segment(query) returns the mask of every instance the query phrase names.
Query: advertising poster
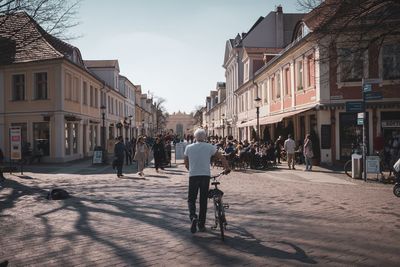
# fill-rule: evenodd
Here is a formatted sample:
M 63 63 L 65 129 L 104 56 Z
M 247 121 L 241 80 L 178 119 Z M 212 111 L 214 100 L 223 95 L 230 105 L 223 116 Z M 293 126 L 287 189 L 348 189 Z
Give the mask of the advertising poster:
M 21 138 L 21 128 L 19 127 L 11 127 L 10 130 L 10 159 L 13 160 L 18 160 L 22 159 Z

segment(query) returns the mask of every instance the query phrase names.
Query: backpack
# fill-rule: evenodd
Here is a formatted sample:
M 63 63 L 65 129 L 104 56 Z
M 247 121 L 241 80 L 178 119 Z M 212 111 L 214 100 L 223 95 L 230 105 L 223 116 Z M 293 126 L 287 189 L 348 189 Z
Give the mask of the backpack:
M 61 200 L 69 198 L 70 196 L 69 194 L 66 190 L 58 188 L 54 188 L 49 191 L 46 198 L 49 200 Z

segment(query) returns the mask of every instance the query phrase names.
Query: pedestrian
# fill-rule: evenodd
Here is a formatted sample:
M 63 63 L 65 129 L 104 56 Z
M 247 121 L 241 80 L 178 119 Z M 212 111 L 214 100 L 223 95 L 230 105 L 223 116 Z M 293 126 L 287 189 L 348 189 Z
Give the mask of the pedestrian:
M 289 134 L 287 140 L 285 140 L 284 145 L 284 150 L 286 151 L 287 157 L 287 161 L 289 169 L 295 169 L 295 151 L 296 145 L 294 140 L 292 139 L 291 134 Z
M 129 138 L 125 138 L 125 146 L 126 148 L 125 153 L 126 161 L 126 165 L 132 164 L 132 153 L 131 155 L 132 148 L 131 141 L 130 143 Z
M 305 159 L 306 167 L 305 171 L 311 171 L 312 169 L 312 159 L 314 155 L 313 152 L 312 142 L 310 139 L 310 134 L 307 134 L 305 139 L 304 142 L 304 147 L 303 151 Z
M 218 152 L 216 147 L 206 142 L 207 138 L 205 130 L 199 127 L 195 132 L 194 135 L 196 142 L 187 146 L 184 153 L 184 160 L 185 166 L 189 171 L 188 205 L 189 211 L 189 217 L 191 221 L 191 227 L 190 229 L 192 233 L 196 232 L 198 227 L 201 232 L 205 232 L 205 227 L 207 208 L 207 202 L 210 178 L 211 173 L 210 170 L 210 163 L 212 156 L 216 160 L 220 160 L 224 168 L 226 174 L 230 172 L 227 160 L 223 156 L 220 152 Z M 196 213 L 196 201 L 199 190 L 200 192 L 199 204 L 200 208 L 198 217 Z
M 282 144 L 282 140 L 283 142 L 282 136 L 279 136 L 275 143 L 275 147 L 276 159 L 279 165 L 280 163 L 281 165 L 281 160 Z
M 153 152 L 155 167 L 157 173 L 159 168 L 160 168 L 163 170 L 164 170 L 163 165 L 163 160 L 165 156 L 165 152 L 164 145 L 159 137 L 157 137 L 155 143 L 152 148 Z
M 123 137 L 121 136 L 120 135 L 117 139 L 117 141 L 114 147 L 114 155 L 115 157 L 113 166 L 114 165 L 117 169 L 117 177 L 121 177 L 123 176 L 122 171 L 122 169 L 124 161 L 124 156 L 126 152 L 126 148 L 123 142 Z
M 143 136 L 139 136 L 141 137 L 138 137 L 136 146 L 134 160 L 136 160 L 138 164 L 138 173 L 140 176 L 144 176 L 143 169 L 144 171 L 145 163 L 148 157 L 149 151 L 148 147 Z
M 0 147 L 0 163 L 3 163 L 4 159 L 4 155 L 2 150 Z

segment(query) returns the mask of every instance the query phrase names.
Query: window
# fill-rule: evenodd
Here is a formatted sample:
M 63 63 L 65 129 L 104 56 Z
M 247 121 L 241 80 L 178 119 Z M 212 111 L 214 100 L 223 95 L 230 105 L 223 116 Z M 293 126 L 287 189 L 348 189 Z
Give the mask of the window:
M 267 89 L 267 85 L 265 82 L 262 84 L 262 88 L 264 99 L 264 103 L 268 103 L 268 94 Z
M 291 86 L 290 68 L 288 67 L 284 69 L 284 85 L 285 95 L 291 95 L 291 88 L 290 84 Z
M 383 79 L 385 80 L 400 79 L 400 44 L 388 44 L 383 46 L 382 52 L 383 68 Z
M 276 81 L 277 85 L 276 90 L 276 97 L 278 100 L 281 96 L 281 76 L 279 72 L 278 72 L 276 76 Z
M 49 156 L 50 149 L 49 144 L 50 146 L 50 134 L 49 123 L 47 122 L 41 122 L 37 123 L 33 123 L 33 134 L 34 144 L 33 149 L 34 153 L 38 153 L 43 155 L 45 156 Z
M 276 89 L 275 84 L 275 79 L 273 76 L 271 79 L 271 94 L 274 100 L 276 97 L 276 92 L 275 87 Z
M 296 76 L 297 80 L 297 90 L 302 90 L 304 89 L 303 80 L 303 61 L 298 61 L 296 65 L 297 65 L 297 78 Z
M 72 78 L 70 74 L 68 73 L 66 73 L 65 78 L 65 99 L 70 100 L 72 99 Z
M 34 78 L 34 99 L 39 100 L 43 100 L 48 98 L 47 85 L 47 73 L 45 72 L 41 72 L 43 73 L 35 73 Z
M 12 76 L 12 100 L 15 101 L 20 101 L 25 100 L 25 78 L 24 74 L 18 74 Z
M 83 82 L 83 104 L 86 105 L 88 104 L 88 97 L 87 86 L 87 82 Z
M 70 124 L 69 123 L 65 123 L 65 154 L 70 156 L 71 152 L 70 135 L 70 126 L 69 128 Z
M 80 82 L 78 77 L 74 77 L 74 95 L 73 99 L 74 101 L 79 102 L 80 88 Z
M 307 86 L 310 87 L 314 86 L 315 82 L 314 83 L 315 77 L 315 68 L 314 59 L 313 55 L 309 55 L 308 57 L 307 55 Z
M 78 153 L 78 125 L 79 124 L 76 123 L 72 124 L 72 143 L 73 153 L 76 154 Z
M 95 93 L 94 98 L 95 96 L 94 103 L 94 107 L 96 107 L 97 109 L 98 105 L 98 90 L 99 89 L 95 88 Z
M 90 86 L 90 100 L 89 98 L 90 104 L 89 102 L 90 107 L 93 107 L 94 103 L 94 91 L 93 86 Z
M 343 48 L 339 50 L 339 55 L 340 77 L 340 81 L 342 82 L 361 81 L 363 74 L 363 66 L 364 62 L 363 57 L 363 53 L 359 51 L 354 51 L 354 49 L 347 48 Z

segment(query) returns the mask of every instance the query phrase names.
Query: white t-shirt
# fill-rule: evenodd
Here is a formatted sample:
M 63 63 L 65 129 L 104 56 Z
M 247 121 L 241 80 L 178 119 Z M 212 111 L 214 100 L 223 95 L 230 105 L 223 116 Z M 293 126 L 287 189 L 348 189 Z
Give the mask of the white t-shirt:
M 186 146 L 185 150 L 184 155 L 188 157 L 189 161 L 189 177 L 196 176 L 211 176 L 210 167 L 210 159 L 217 151 L 216 147 L 208 143 L 202 142 L 197 142 Z
M 296 145 L 293 139 L 287 139 L 284 143 L 284 148 L 288 154 L 293 154 L 295 153 L 295 149 Z

